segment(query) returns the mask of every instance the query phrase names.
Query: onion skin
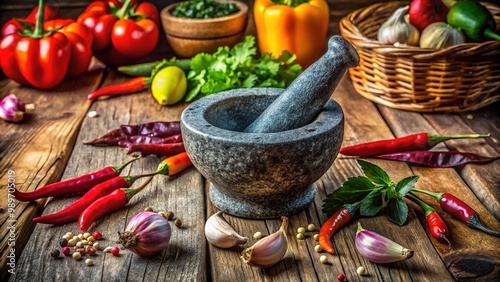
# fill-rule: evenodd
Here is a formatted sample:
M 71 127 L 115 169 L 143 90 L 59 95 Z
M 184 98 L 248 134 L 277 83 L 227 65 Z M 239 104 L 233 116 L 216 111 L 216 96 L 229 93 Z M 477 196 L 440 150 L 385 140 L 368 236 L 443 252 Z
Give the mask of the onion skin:
M 390 263 L 404 260 L 413 256 L 413 251 L 408 249 L 389 239 L 373 231 L 369 230 L 363 229 L 359 222 L 358 224 L 358 228 L 355 239 L 356 248 L 361 255 L 370 261 L 381 264 Z
M 116 242 L 121 244 L 126 248 L 135 253 L 141 256 L 146 257 L 157 255 L 163 251 L 167 246 L 171 237 L 171 228 L 169 222 L 162 216 L 153 212 L 141 212 L 133 217 L 129 222 L 124 232 L 119 234 L 119 240 Z

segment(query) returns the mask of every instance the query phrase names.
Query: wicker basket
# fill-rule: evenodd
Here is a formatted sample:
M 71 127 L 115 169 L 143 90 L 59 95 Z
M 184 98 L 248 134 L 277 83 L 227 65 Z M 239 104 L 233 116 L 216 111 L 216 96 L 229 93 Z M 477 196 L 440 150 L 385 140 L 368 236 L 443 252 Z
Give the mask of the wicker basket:
M 427 49 L 416 47 L 396 47 L 382 43 L 376 40 L 378 29 L 385 20 L 398 8 L 408 4 L 410 2 L 391 2 L 376 4 L 350 13 L 340 21 L 340 27 L 341 35 L 351 42 L 360 54 L 360 66 L 349 70 L 354 87 L 359 94 L 372 101 L 392 108 L 420 112 L 460 112 L 474 110 L 500 100 L 500 42 L 492 40 L 482 43 L 466 43 L 442 49 Z M 482 3 L 494 16 L 498 26 L 500 26 L 500 7 L 486 3 Z

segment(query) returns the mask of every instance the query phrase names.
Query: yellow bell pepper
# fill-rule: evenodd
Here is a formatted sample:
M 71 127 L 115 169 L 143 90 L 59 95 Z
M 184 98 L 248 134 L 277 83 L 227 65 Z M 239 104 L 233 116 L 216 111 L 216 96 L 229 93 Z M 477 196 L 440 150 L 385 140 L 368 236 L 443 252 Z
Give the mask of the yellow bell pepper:
M 305 69 L 319 58 L 326 50 L 327 35 L 329 20 L 329 8 L 326 0 L 255 0 L 254 5 L 254 17 L 257 33 L 259 49 L 261 53 L 270 53 L 276 57 L 280 55 L 286 49 L 297 56 L 297 62 Z

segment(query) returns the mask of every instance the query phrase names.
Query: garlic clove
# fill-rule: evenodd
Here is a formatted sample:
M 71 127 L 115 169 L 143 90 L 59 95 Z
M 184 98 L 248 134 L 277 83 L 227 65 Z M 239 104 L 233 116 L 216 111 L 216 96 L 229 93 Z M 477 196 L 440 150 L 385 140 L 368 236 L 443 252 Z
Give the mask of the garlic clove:
M 355 239 L 356 250 L 364 257 L 368 259 L 369 261 L 382 264 L 387 263 L 395 262 L 407 259 L 413 256 L 413 251 L 404 247 L 393 241 L 373 231 L 369 230 L 363 229 L 360 223 L 358 223 L 358 227 Z
M 237 233 L 223 217 L 223 212 L 219 211 L 208 218 L 205 225 L 205 236 L 210 243 L 215 246 L 221 248 L 230 248 L 238 245 L 242 245 L 247 244 L 248 238 L 242 236 Z
M 398 9 L 382 24 L 378 30 L 377 35 L 377 40 L 383 43 L 388 44 L 395 44 L 395 43 L 418 46 L 419 44 L 420 33 L 417 28 L 409 23 L 405 19 L 405 15 L 408 13 L 409 7 L 408 5 Z
M 242 251 L 241 256 L 243 261 L 251 266 L 260 268 L 264 268 L 269 267 L 277 263 L 286 255 L 288 242 L 287 244 L 286 230 L 288 226 L 288 218 L 283 216 L 282 219 L 282 225 L 278 231 L 260 240 L 252 246 Z

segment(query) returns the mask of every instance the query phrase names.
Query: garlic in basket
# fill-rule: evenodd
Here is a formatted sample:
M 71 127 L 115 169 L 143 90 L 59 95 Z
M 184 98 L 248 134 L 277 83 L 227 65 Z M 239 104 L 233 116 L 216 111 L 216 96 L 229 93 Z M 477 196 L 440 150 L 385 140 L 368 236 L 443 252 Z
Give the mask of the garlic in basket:
M 422 32 L 420 39 L 420 48 L 445 48 L 456 45 L 460 44 L 465 43 L 466 39 L 463 33 L 458 29 L 451 26 L 446 23 L 442 22 L 435 22 L 426 27 Z
M 237 233 L 229 224 L 223 217 L 223 212 L 219 211 L 208 218 L 205 225 L 205 235 L 208 241 L 213 245 L 220 248 L 229 248 L 233 247 L 237 245 L 243 245 L 247 243 L 248 238 L 242 236 Z
M 378 31 L 377 36 L 378 41 L 387 44 L 393 44 L 399 42 L 399 44 L 415 45 L 416 47 L 419 43 L 420 34 L 416 27 L 405 21 L 404 17 L 407 13 L 410 7 L 407 5 L 396 10 L 381 26 Z
M 382 264 L 400 261 L 412 257 L 413 251 L 403 247 L 395 242 L 373 231 L 362 228 L 361 224 L 359 222 L 355 240 L 355 245 L 357 250 L 361 255 L 369 260 L 369 261 Z
M 141 212 L 134 216 L 127 225 L 125 232 L 121 233 L 119 231 L 119 239 L 117 243 L 121 244 L 126 248 L 135 253 L 141 256 L 153 256 L 162 252 L 168 244 L 171 236 L 171 228 L 169 222 L 162 216 L 154 212 Z

